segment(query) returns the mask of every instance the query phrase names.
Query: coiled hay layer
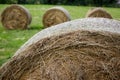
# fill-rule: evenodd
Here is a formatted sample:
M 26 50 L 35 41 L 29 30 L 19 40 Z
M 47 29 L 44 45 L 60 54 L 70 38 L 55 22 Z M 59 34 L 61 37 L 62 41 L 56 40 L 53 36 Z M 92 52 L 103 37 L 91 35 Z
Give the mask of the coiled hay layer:
M 83 31 L 76 31 L 71 33 L 63 34 L 65 35 L 54 36 L 47 38 L 45 38 L 30 46 L 27 49 L 11 59 L 11 60 L 4 65 L 0 70 L 1 77 L 0 78 L 2 80 L 119 80 L 120 78 L 120 34 L 111 33 L 107 32 L 89 31 L 81 30 Z
M 90 18 L 86 19 L 83 19 L 72 21 L 58 25 L 48 28 L 38 33 L 29 40 L 26 44 L 21 47 L 11 59 L 0 68 L 0 80 L 119 80 L 120 78 L 120 22 L 115 20 L 108 19 L 102 18 Z M 99 23 L 100 24 L 96 24 L 94 23 Z
M 25 7 L 18 5 L 14 5 L 16 4 L 9 6 L 3 10 L 2 14 L 1 15 L 1 21 L 3 25 L 6 29 L 27 29 L 29 24 L 31 23 L 32 18 L 29 12 Z
M 48 27 L 59 24 L 64 22 L 72 20 L 70 18 L 69 12 L 65 9 L 62 7 L 54 7 L 49 9 L 44 13 L 43 18 L 43 23 L 44 27 Z
M 40 40 L 47 37 L 55 36 L 71 32 L 79 30 L 83 30 L 98 31 L 105 31 L 117 33 L 120 33 L 120 21 L 115 20 L 111 19 L 103 18 L 82 18 L 84 19 L 79 19 L 67 22 L 54 26 L 47 28 L 41 31 L 36 34 L 30 39 L 22 46 L 21 47 L 15 54 L 14 56 L 15 56 L 20 53 L 22 52 L 20 51 L 24 51 L 26 48 L 34 43 L 35 43 Z
M 112 16 L 106 11 L 102 8 L 93 8 L 91 9 L 87 12 L 86 17 L 99 17 L 112 19 Z

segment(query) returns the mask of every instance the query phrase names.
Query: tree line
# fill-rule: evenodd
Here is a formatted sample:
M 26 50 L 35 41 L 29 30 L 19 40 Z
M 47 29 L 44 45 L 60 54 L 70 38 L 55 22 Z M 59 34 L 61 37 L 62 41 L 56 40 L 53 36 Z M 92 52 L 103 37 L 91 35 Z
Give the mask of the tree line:
M 118 0 L 0 0 L 0 3 L 3 4 L 11 4 L 15 3 L 20 4 L 52 4 L 57 5 L 55 4 L 59 5 L 61 4 L 64 5 L 78 5 L 89 6 L 87 5 L 92 6 L 112 6 L 116 5 L 116 4 Z

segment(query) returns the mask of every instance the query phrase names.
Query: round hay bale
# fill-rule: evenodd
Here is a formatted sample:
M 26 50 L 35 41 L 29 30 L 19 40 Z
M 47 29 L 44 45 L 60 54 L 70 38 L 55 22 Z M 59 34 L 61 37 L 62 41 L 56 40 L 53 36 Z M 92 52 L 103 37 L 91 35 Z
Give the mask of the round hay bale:
M 72 20 L 70 18 L 69 12 L 65 9 L 62 7 L 55 7 L 48 9 L 44 14 L 42 19 L 44 20 L 42 20 L 43 22 L 44 27 L 48 27 L 59 24 L 64 22 Z
M 86 15 L 86 17 L 99 17 L 112 19 L 112 16 L 106 11 L 102 8 L 92 8 L 89 10 L 88 11 Z
M 55 26 L 54 27 L 50 27 L 43 30 L 36 34 L 30 39 L 22 46 L 21 47 L 15 54 L 16 55 L 20 53 L 22 53 L 20 52 L 26 49 L 26 48 L 34 43 L 35 43 L 40 40 L 47 37 L 55 36 L 67 33 L 78 30 L 83 30 L 85 29 L 93 31 L 95 30 L 100 31 L 100 30 L 103 31 L 115 32 L 120 33 L 120 21 L 111 19 L 103 18 L 82 18 L 84 19 L 79 19 L 68 22 L 63 23 Z
M 29 44 L 32 44 L 23 48 L 25 48 L 26 49 L 21 49 L 21 51 L 14 56 L 5 64 L 0 68 L 0 80 L 119 80 L 120 78 L 120 31 L 120 23 L 119 21 L 100 18 L 101 19 L 90 18 L 88 19 L 82 19 L 69 22 L 54 26 L 50 28 L 48 28 L 40 32 L 31 38 L 28 42 L 34 42 Z M 97 25 L 93 24 L 98 21 L 98 19 L 100 23 L 104 22 L 104 20 L 106 20 L 105 24 L 107 24 L 109 21 L 112 26 L 108 25 L 105 28 L 105 25 L 102 28 L 103 24 L 97 26 Z M 93 21 L 90 26 L 89 25 L 85 26 L 81 23 L 85 23 L 84 20 L 90 25 L 90 21 Z M 46 31 L 50 32 L 51 36 L 47 34 Z M 48 35 L 44 38 L 41 34 Z M 54 30 L 55 28 L 57 31 L 53 32 Z M 93 29 L 88 29 L 91 28 L 93 25 Z M 101 28 L 98 29 L 98 27 L 101 27 Z M 60 33 L 58 34 L 57 30 Z M 57 28 L 59 25 L 59 29 Z M 114 25 L 112 24 L 111 23 L 114 23 Z M 73 28 L 75 27 L 76 29 Z M 64 32 L 67 31 L 69 32 Z
M 2 13 L 1 14 L 1 21 L 3 25 L 6 29 L 27 29 L 29 24 L 31 23 L 32 18 L 28 10 L 22 6 L 14 4 L 15 5 L 11 5 L 4 9 Z

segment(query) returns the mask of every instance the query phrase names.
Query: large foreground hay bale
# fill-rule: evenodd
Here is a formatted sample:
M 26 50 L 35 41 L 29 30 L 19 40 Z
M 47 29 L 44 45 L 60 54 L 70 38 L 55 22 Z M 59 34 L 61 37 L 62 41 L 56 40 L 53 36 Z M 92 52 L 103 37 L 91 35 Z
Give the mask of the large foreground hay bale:
M 89 10 L 88 11 L 86 15 L 86 17 L 99 17 L 112 19 L 112 16 L 106 11 L 102 8 L 92 8 Z
M 119 80 L 120 78 L 120 22 L 115 20 L 104 19 L 95 19 L 90 18 L 88 19 L 82 19 L 69 22 L 51 27 L 44 30 L 37 34 L 28 41 L 29 43 L 25 45 L 23 47 L 26 49 L 21 49 L 5 64 L 1 67 L 0 72 L 1 76 L 0 77 L 1 80 Z M 105 25 L 101 24 L 101 26 L 98 24 L 99 25 L 93 24 L 98 21 L 99 20 L 100 23 L 104 23 L 105 20 L 107 20 L 106 21 Z M 89 25 L 91 20 L 92 21 L 93 21 L 90 26 L 86 24 L 85 26 L 81 23 L 85 23 L 86 20 Z M 110 23 L 112 26 L 108 25 L 108 22 L 112 22 Z M 46 34 L 47 30 L 50 35 Z M 67 31 L 69 32 L 64 32 Z M 40 35 L 43 34 L 45 35 Z
M 3 25 L 6 29 L 27 29 L 29 24 L 31 23 L 32 18 L 28 10 L 22 6 L 14 4 L 14 5 L 9 6 L 6 8 L 4 10 L 1 15 L 1 21 Z
M 49 9 L 44 13 L 43 18 L 43 23 L 44 27 L 48 27 L 59 24 L 64 22 L 72 20 L 70 18 L 69 12 L 65 9 L 62 7 L 54 7 Z

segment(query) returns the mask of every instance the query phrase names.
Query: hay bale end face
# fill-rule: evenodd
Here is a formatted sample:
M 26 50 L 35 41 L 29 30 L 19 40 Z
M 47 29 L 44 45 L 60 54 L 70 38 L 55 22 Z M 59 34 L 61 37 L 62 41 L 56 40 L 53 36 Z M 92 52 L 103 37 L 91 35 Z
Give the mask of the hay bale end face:
M 14 5 L 9 6 L 3 10 L 2 14 L 1 15 L 1 21 L 3 25 L 6 29 L 27 29 L 28 27 L 31 22 L 32 18 L 28 10 L 22 6 L 14 4 Z
M 119 71 L 120 63 L 120 31 L 119 33 L 120 27 L 120 22 L 115 20 L 111 21 L 110 19 L 91 19 L 93 18 L 89 19 L 89 20 L 85 19 L 73 21 L 66 23 L 54 26 L 46 29 L 41 32 L 30 39 L 34 42 L 31 45 L 24 47 L 26 49 L 21 49 L 18 54 L 14 56 L 5 64 L 0 68 L 0 72 L 1 76 L 0 75 L 0 80 L 119 80 L 120 78 L 120 74 L 119 76 L 120 70 Z M 94 22 L 93 20 L 101 22 L 102 20 L 106 20 L 106 25 L 110 22 L 115 24 L 117 28 L 116 30 L 114 26 L 113 27 L 108 25 L 105 29 L 105 25 L 100 29 L 93 23 L 92 27 L 95 28 L 90 30 L 88 26 L 87 26 L 83 28 L 82 29 L 84 20 L 88 22 L 92 20 Z M 47 31 L 48 31 L 51 35 L 53 30 L 54 32 L 54 28 L 58 29 L 56 32 L 59 30 L 59 34 L 57 35 L 48 36 Z M 42 34 L 47 35 L 47 37 L 41 37 L 44 35 L 39 35 Z M 62 33 L 61 29 L 63 29 L 63 32 L 67 31 L 69 32 L 63 33 Z M 42 38 L 38 40 L 37 38 Z M 55 32 L 52 34 L 56 34 Z M 59 29 L 57 27 L 59 26 Z M 76 29 L 76 30 L 73 29 L 77 28 Z M 30 42 L 32 41 L 27 41 Z
M 59 24 L 64 22 L 72 20 L 71 19 L 69 13 L 69 12 L 62 7 L 54 7 L 49 9 L 44 13 L 43 18 L 43 23 L 44 27 L 48 27 Z
M 96 17 L 107 18 L 112 19 L 112 16 L 106 11 L 102 8 L 92 8 L 89 10 L 88 11 L 86 15 L 86 17 Z

